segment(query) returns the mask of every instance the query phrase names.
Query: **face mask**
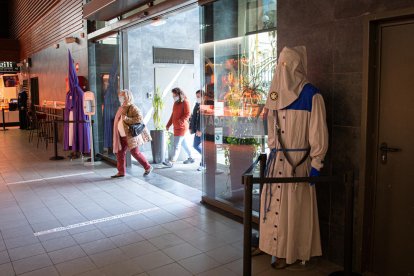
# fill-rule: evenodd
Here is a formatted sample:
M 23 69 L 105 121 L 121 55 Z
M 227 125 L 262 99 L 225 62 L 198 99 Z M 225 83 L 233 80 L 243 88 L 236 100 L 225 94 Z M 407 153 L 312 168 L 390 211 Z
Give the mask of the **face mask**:
M 178 101 L 179 100 L 179 96 L 175 96 L 173 97 L 174 101 Z
M 119 96 L 119 101 L 121 105 L 124 103 L 125 99 L 125 97 L 123 96 Z
M 201 98 L 198 98 L 196 99 L 197 103 L 201 104 Z

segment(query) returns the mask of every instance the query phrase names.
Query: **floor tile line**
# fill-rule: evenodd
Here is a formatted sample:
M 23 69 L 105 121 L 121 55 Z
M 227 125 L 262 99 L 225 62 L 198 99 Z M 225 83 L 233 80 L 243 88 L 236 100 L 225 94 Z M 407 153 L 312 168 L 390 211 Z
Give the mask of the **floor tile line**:
M 62 178 L 67 177 L 78 176 L 83 175 L 96 173 L 92 171 L 91 172 L 87 172 L 72 174 L 57 176 L 52 177 L 44 178 L 29 180 L 20 181 L 8 183 L 5 185 L 9 186 L 7 185 L 23 184 L 33 182 L 37 182 L 45 180 L 49 180 Z
M 39 236 L 63 231 L 89 225 L 105 222 L 121 218 L 128 217 L 136 215 L 143 214 L 148 212 L 155 211 L 160 209 L 159 207 L 155 207 L 153 208 L 145 209 L 126 213 L 108 217 L 88 221 L 80 223 L 70 225 L 62 227 L 59 227 L 47 230 L 36 232 L 35 231 L 34 236 L 38 237 Z

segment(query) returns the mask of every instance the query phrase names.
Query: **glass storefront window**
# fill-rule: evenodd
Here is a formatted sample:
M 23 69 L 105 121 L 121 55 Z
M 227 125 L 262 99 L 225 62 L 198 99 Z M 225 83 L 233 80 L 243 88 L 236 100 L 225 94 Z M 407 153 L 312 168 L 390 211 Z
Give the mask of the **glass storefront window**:
M 266 132 L 263 117 L 263 108 L 272 77 L 276 60 L 276 31 L 273 23 L 263 24 L 263 20 L 259 20 L 266 12 L 274 20 L 276 5 L 275 1 L 241 1 L 221 0 L 202 7 L 202 37 L 201 52 L 203 65 L 202 80 L 202 86 L 206 91 L 203 108 L 203 124 L 205 131 L 204 151 L 206 163 L 206 170 L 203 182 L 203 194 L 205 198 L 217 200 L 241 209 L 243 205 L 243 195 L 244 191 L 241 181 L 241 177 L 244 171 L 248 169 L 257 155 L 266 148 Z M 259 31 L 259 27 L 266 30 Z
M 246 25 L 246 33 L 251 33 L 260 31 L 264 30 L 268 30 L 276 27 L 276 0 L 249 0 L 245 1 L 239 1 L 242 6 L 241 9 L 243 9 L 243 5 L 245 5 L 245 15 L 244 13 L 245 18 L 243 18 L 243 14 L 241 14 L 241 19 L 239 20 L 244 20 Z
M 95 145 L 101 154 L 114 158 L 111 147 L 112 143 L 112 121 L 119 104 L 116 93 L 120 86 L 131 89 L 135 97 L 135 102 L 143 113 L 145 122 L 149 129 L 155 129 L 152 120 L 152 98 L 155 91 L 159 91 L 164 101 L 165 112 L 162 113 L 162 123 L 166 124 L 171 113 L 172 104 L 171 89 L 177 86 L 187 92 L 192 108 L 195 101 L 195 91 L 202 88 L 205 92 L 201 108 L 202 117 L 204 169 L 202 185 L 203 199 L 218 201 L 234 208 L 243 209 L 243 187 L 241 181 L 242 174 L 250 166 L 257 155 L 266 149 L 267 135 L 263 117 L 264 105 L 276 62 L 276 0 L 219 0 L 200 7 L 192 6 L 185 9 L 169 12 L 156 18 L 122 30 L 119 34 L 108 37 L 89 46 L 91 90 L 97 92 L 98 111 L 96 117 Z M 149 142 L 140 149 L 151 161 L 151 148 Z M 256 195 L 255 208 L 258 209 L 258 195 Z M 188 142 L 192 143 L 192 136 L 188 135 Z M 170 153 L 167 149 L 167 158 Z

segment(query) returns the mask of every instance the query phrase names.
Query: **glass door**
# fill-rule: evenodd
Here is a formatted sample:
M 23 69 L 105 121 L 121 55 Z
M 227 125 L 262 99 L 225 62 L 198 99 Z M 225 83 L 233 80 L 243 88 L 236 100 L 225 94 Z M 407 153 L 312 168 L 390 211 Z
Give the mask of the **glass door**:
M 221 0 L 202 7 L 202 35 L 201 54 L 203 63 L 202 84 L 206 91 L 203 109 L 203 123 L 205 131 L 205 150 L 206 170 L 203 181 L 203 198 L 210 202 L 218 201 L 221 206 L 226 205 L 233 209 L 243 209 L 244 188 L 241 182 L 243 172 L 247 170 L 260 152 L 264 152 L 266 148 L 266 127 L 263 120 L 263 110 L 276 62 L 276 40 L 275 17 L 276 3 L 271 1 L 227 1 Z M 258 209 L 258 192 L 255 199 L 255 209 Z
M 97 104 L 97 111 L 94 120 L 94 138 L 95 152 L 105 157 L 115 160 L 115 156 L 112 151 L 112 135 L 114 118 L 119 106 L 118 95 L 117 95 L 120 85 L 120 78 L 119 74 L 121 61 L 119 57 L 120 35 L 115 34 L 93 43 L 89 43 L 89 71 L 90 89 L 95 93 Z
M 185 93 L 192 111 L 196 101 L 196 91 L 200 89 L 200 54 L 199 7 L 193 4 L 187 7 L 170 11 L 124 30 L 123 37 L 124 73 L 123 77 L 125 88 L 130 89 L 134 96 L 135 102 L 143 114 L 144 122 L 154 137 L 158 137 L 159 131 L 165 131 L 173 109 L 174 102 L 171 90 L 177 86 Z M 192 148 L 194 136 L 189 133 L 184 136 L 196 162 L 192 164 L 182 164 L 188 157 L 183 148 L 173 168 L 167 168 L 158 161 L 154 166 L 156 173 L 184 184 L 201 190 L 201 172 L 197 170 L 201 159 L 200 154 Z M 155 153 L 161 139 L 155 138 L 152 143 L 146 143 L 140 149 L 148 160 L 154 161 Z M 173 155 L 173 127 L 170 127 L 169 132 L 165 132 L 166 142 L 164 159 L 170 159 Z M 153 101 L 156 94 L 163 103 L 163 108 L 160 115 L 160 124 L 154 124 L 154 108 Z

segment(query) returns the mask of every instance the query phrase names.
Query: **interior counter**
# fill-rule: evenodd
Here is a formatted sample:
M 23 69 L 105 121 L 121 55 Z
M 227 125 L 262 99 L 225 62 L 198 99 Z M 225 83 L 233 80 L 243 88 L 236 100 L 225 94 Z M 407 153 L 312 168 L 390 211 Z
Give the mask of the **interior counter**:
M 5 125 L 8 126 L 18 126 L 19 124 L 19 111 L 17 110 L 13 111 L 9 111 L 9 109 L 7 108 L 1 109 L 0 119 L 1 127 L 3 123 L 3 109 L 4 111 L 4 117 Z

